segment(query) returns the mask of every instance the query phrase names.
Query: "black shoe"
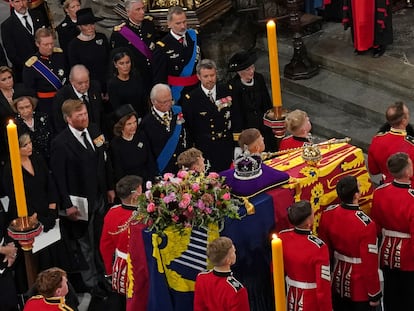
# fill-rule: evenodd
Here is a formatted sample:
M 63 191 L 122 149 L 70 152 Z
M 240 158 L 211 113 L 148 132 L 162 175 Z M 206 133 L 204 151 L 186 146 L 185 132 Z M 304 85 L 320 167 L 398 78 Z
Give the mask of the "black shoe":
M 385 52 L 385 46 L 380 46 L 378 47 L 373 49 L 373 53 L 372 57 L 377 58 L 378 58 L 384 54 Z
M 359 51 L 356 49 L 354 49 L 354 55 L 363 55 L 367 52 L 365 51 Z

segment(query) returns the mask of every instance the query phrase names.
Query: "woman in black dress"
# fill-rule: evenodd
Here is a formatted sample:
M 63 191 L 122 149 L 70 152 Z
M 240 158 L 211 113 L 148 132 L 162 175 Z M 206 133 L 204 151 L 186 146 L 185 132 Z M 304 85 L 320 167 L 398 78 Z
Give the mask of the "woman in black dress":
M 77 20 L 77 24 L 80 30 L 80 34 L 69 43 L 68 51 L 69 63 L 70 67 L 71 67 L 77 64 L 82 64 L 87 67 L 90 73 L 90 79 L 99 81 L 101 85 L 103 93 L 106 94 L 106 84 L 108 69 L 107 67 L 109 55 L 109 43 L 107 37 L 101 33 L 95 31 L 95 23 L 103 19 L 94 16 L 91 8 L 84 8 L 76 11 Z
M 16 123 L 20 133 L 29 133 L 30 136 L 33 143 L 34 150 L 42 155 L 48 163 L 50 156 L 50 144 L 52 136 L 52 132 L 49 120 L 48 115 L 42 112 L 34 111 L 37 103 L 37 99 L 29 96 L 21 96 L 13 101 L 13 108 L 17 114 L 16 117 Z
M 148 111 L 148 104 L 146 101 L 142 79 L 134 74 L 130 51 L 126 48 L 118 48 L 112 51 L 112 56 L 113 76 L 108 81 L 108 94 L 110 102 L 114 111 L 124 105 L 130 105 L 133 107 L 137 114 L 138 119 L 141 119 Z
M 66 0 L 63 4 L 63 8 L 66 14 L 65 19 L 55 28 L 58 34 L 59 44 L 67 56 L 68 47 L 69 43 L 76 37 L 79 35 L 80 31 L 77 26 L 76 22 L 77 22 L 76 12 L 80 9 L 80 0 Z
M 112 140 L 110 146 L 114 170 L 115 182 L 126 175 L 137 175 L 142 177 L 144 181 L 150 180 L 149 172 L 154 171 L 154 163 L 152 163 L 147 143 L 144 139 L 144 137 L 138 129 L 137 117 L 136 113 L 131 105 L 123 105 L 115 111 L 115 115 L 118 120 L 114 127 L 114 133 L 115 137 Z

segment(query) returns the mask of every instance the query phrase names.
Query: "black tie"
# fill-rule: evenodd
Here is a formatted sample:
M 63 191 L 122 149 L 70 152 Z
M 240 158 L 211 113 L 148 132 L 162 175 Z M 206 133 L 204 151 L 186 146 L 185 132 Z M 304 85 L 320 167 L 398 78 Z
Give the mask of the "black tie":
M 209 99 L 212 103 L 215 103 L 215 101 L 213 97 L 213 94 L 210 90 L 207 95 Z
M 86 94 L 83 94 L 82 96 L 82 100 L 85 105 L 87 109 L 90 121 L 94 122 L 93 115 L 91 112 L 90 105 L 90 103 Z
M 87 140 L 86 132 L 82 132 L 82 134 L 81 134 L 83 138 L 84 143 L 88 151 L 94 152 L 94 150 L 88 139 Z
M 25 21 L 25 26 L 26 28 L 29 32 L 31 34 L 33 33 L 33 29 L 28 21 L 28 17 L 29 16 L 25 15 L 23 17 Z

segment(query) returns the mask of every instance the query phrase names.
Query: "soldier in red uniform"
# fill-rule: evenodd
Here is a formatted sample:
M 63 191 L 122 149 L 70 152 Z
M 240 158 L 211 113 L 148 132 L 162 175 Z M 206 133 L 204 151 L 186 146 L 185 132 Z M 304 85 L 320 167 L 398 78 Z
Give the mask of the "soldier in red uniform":
M 311 136 L 310 132 L 312 127 L 308 116 L 306 112 L 297 109 L 291 112 L 287 115 L 285 121 L 287 130 L 292 134 L 282 139 L 279 148 L 279 150 L 291 149 L 301 147 L 306 143 L 311 143 Z
M 284 267 L 286 275 L 288 311 L 332 311 L 330 274 L 329 253 L 328 248 L 322 240 L 312 234 L 311 228 L 313 227 L 314 216 L 311 204 L 307 201 L 301 201 L 293 204 L 288 210 L 288 215 L 289 221 L 296 227 L 279 232 L 283 243 L 283 247 Z
M 105 268 L 106 278 L 111 281 L 113 290 L 120 294 L 119 299 L 119 310 L 125 310 L 126 306 L 126 299 L 125 297 L 127 285 L 127 256 L 129 241 L 127 226 L 129 220 L 133 212 L 136 208 L 137 200 L 138 196 L 142 193 L 142 178 L 134 175 L 127 175 L 119 180 L 116 186 L 116 190 L 117 196 L 121 199 L 122 203 L 111 208 L 105 216 L 100 243 L 100 250 Z
M 68 288 L 66 272 L 59 268 L 50 268 L 38 274 L 35 285 L 40 295 L 34 296 L 27 301 L 23 310 L 26 311 L 36 311 L 40 310 L 45 311 L 72 311 L 74 310 L 65 303 L 65 297 L 68 293 Z
M 379 305 L 382 295 L 378 271 L 378 253 L 376 229 L 376 225 L 364 212 L 359 209 L 358 202 L 360 195 L 357 179 L 353 176 L 344 176 L 336 185 L 337 194 L 341 200 L 341 204 L 328 207 L 322 214 L 319 227 L 319 237 L 326 242 L 335 261 L 332 277 L 333 307 L 335 311 L 352 311 L 373 310 Z
M 194 304 L 194 311 L 250 311 L 247 289 L 233 276 L 230 268 L 236 261 L 236 251 L 231 239 L 224 237 L 219 237 L 207 245 L 207 255 L 209 260 L 214 266 L 213 270 L 205 272 L 201 272 L 197 277 L 195 285 Z
M 388 169 L 394 177 L 393 183 L 384 184 L 375 190 L 373 198 L 373 205 L 371 213 L 372 217 L 377 225 L 378 235 L 382 234 L 382 241 L 380 249 L 380 264 L 383 270 L 384 276 L 384 302 L 385 310 L 414 310 L 414 281 L 414 251 L 413 247 L 414 225 L 414 191 L 411 187 L 411 178 L 413 175 L 413 166 L 412 161 L 406 153 L 396 153 L 389 158 L 387 162 Z
M 393 177 L 388 170 L 386 163 L 388 158 L 393 154 L 397 152 L 406 152 L 413 161 L 414 157 L 414 138 L 407 135 L 406 128 L 409 123 L 409 111 L 406 105 L 402 102 L 396 102 L 387 108 L 386 115 L 387 121 L 392 128 L 388 131 L 379 133 L 374 137 L 368 150 L 368 168 L 370 173 L 374 175 L 377 174 L 383 174 L 383 182 L 392 182 Z

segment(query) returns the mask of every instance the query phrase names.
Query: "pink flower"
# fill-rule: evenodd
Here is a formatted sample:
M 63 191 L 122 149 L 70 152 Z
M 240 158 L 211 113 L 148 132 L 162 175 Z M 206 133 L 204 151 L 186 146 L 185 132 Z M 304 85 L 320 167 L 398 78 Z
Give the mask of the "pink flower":
M 206 214 L 211 214 L 212 213 L 212 209 L 208 207 L 205 209 Z
M 200 189 L 200 185 L 197 183 L 193 183 L 191 187 L 194 192 L 198 192 Z
M 178 222 L 179 218 L 177 215 L 173 214 L 172 217 L 172 221 L 176 223 Z
M 163 179 L 166 181 L 167 181 L 174 177 L 174 174 L 170 173 L 166 173 L 163 175 Z
M 155 212 L 156 208 L 155 204 L 152 202 L 148 204 L 147 207 L 147 212 L 151 213 Z
M 219 178 L 219 174 L 215 172 L 210 172 L 208 176 L 206 177 L 211 178 Z
M 191 200 L 191 196 L 192 198 L 191 194 L 187 193 L 185 193 L 182 195 L 182 199 L 179 204 L 180 207 L 183 208 L 187 207 L 190 204 Z
M 231 196 L 229 192 L 227 192 L 223 194 L 222 199 L 225 200 L 230 200 Z
M 182 170 L 177 173 L 177 177 L 182 178 L 180 179 L 185 179 L 188 175 L 189 174 L 188 171 Z
M 148 190 L 152 188 L 152 182 L 151 181 L 147 181 L 146 184 L 146 189 L 148 189 Z
M 189 205 L 191 206 L 188 206 L 187 210 L 191 213 L 193 212 L 193 206 Z
M 176 194 L 173 192 L 170 193 L 166 196 L 163 198 L 163 201 L 167 204 L 176 200 Z
M 147 190 L 146 192 L 145 190 L 145 195 L 148 200 L 151 199 L 152 199 L 152 194 L 151 190 Z

